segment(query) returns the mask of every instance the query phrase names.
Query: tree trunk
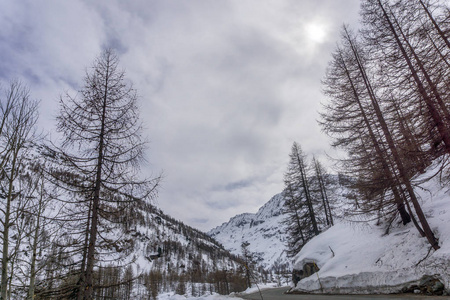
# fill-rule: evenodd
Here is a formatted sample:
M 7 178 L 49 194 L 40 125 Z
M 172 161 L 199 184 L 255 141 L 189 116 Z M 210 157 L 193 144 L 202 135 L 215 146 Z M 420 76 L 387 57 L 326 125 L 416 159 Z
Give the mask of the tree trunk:
M 299 169 L 301 176 L 302 185 L 305 193 L 305 196 L 309 212 L 310 218 L 312 222 L 313 228 L 315 235 L 317 235 L 320 233 L 315 216 L 314 210 L 311 197 L 309 191 L 309 186 L 307 180 L 303 161 L 299 156 L 298 150 L 296 153 L 296 158 L 298 163 Z
M 450 137 L 447 129 L 444 124 L 443 119 L 440 115 L 431 98 L 428 94 L 425 87 L 419 77 L 417 71 L 413 65 L 409 56 L 406 51 L 394 26 L 383 5 L 380 0 L 377 0 L 378 6 L 382 11 L 386 21 L 388 22 L 389 28 L 402 55 L 410 70 L 412 76 L 425 103 L 436 126 L 445 145 L 446 151 L 450 154 Z
M 395 201 L 397 205 L 397 209 L 401 217 L 403 224 L 405 225 L 411 221 L 410 217 L 404 206 L 404 202 L 400 195 L 397 186 L 395 186 L 399 184 L 395 181 L 391 171 L 384 157 L 385 157 L 384 153 L 380 147 L 378 141 L 367 116 L 364 108 L 362 105 L 359 94 L 357 91 L 349 72 L 348 68 L 345 64 L 344 59 L 340 51 L 339 53 L 343 62 L 343 66 L 351 86 L 354 96 L 359 108 L 370 137 L 380 162 L 382 165 L 383 171 L 387 179 L 390 183 L 390 187 L 393 193 Z M 348 40 L 351 44 L 351 38 L 345 27 L 344 28 Z
M 399 155 L 391 134 L 383 116 L 374 92 L 361 61 L 358 53 L 351 40 L 349 40 L 363 79 L 378 121 L 382 129 L 390 150 L 392 154 L 399 173 L 399 178 L 404 186 L 405 186 L 423 229 L 429 243 L 435 250 L 439 249 L 438 241 L 436 239 L 429 225 L 417 199 L 408 177 L 401 158 Z
M 86 227 L 87 229 L 85 234 L 85 238 L 83 250 L 82 259 L 80 270 L 80 276 L 78 284 L 79 290 L 77 299 L 82 300 L 84 296 L 84 292 L 86 289 L 86 268 L 87 254 L 89 239 L 89 230 L 91 222 L 92 205 L 92 201 L 89 201 L 89 207 L 87 223 Z
M 333 225 L 333 221 L 330 207 L 326 191 L 325 185 L 323 181 L 323 175 L 320 169 L 320 166 L 317 160 L 314 157 L 314 163 L 316 171 L 316 174 L 319 185 L 319 189 L 320 191 L 325 213 L 327 225 Z
M 295 221 L 299 230 L 300 234 L 300 238 L 301 238 L 303 244 L 305 244 L 305 239 L 302 228 L 301 221 L 299 214 L 299 209 L 296 205 L 297 200 L 293 198 L 291 199 L 293 202 L 293 206 L 292 210 L 294 211 Z
M 101 127 L 99 138 L 98 157 L 96 169 L 96 175 L 93 199 L 92 200 L 92 215 L 88 249 L 86 267 L 86 289 L 84 299 L 89 300 L 93 299 L 93 272 L 95 260 L 95 251 L 98 229 L 98 214 L 100 202 L 100 196 L 102 180 L 103 154 L 105 129 L 106 110 L 108 93 L 109 62 L 109 59 L 107 62 L 105 84 L 103 96 Z
M 6 300 L 8 293 L 8 280 L 10 279 L 8 275 L 8 268 L 10 260 L 9 251 L 9 230 L 11 226 L 11 203 L 17 195 L 14 194 L 14 186 L 13 184 L 15 176 L 16 166 L 19 149 L 15 148 L 17 149 L 13 149 L 13 155 L 12 159 L 10 175 L 8 179 L 8 188 L 6 200 L 6 205 L 3 222 L 4 226 L 2 241 L 3 245 L 2 250 L 2 266 L 1 283 L 1 287 L 0 300 Z M 12 144 L 15 145 L 15 142 Z
M 30 271 L 30 280 L 28 294 L 28 299 L 30 300 L 34 300 L 35 294 L 36 267 L 36 263 L 38 243 L 40 227 L 40 220 L 43 208 L 43 182 L 41 185 L 41 190 L 39 202 L 38 209 L 36 216 L 36 226 L 35 226 L 33 239 L 32 250 L 31 262 Z

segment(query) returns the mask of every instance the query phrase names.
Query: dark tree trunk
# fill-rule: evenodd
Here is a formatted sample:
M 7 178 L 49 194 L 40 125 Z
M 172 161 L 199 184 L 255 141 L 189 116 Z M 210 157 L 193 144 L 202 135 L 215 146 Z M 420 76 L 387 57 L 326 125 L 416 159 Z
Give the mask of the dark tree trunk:
M 382 129 L 390 150 L 392 154 L 399 173 L 399 178 L 404 186 L 405 186 L 411 201 L 412 202 L 424 232 L 431 246 L 435 249 L 439 249 L 438 242 L 428 223 L 414 192 L 406 171 L 391 134 L 382 113 L 372 87 L 367 76 L 365 69 L 362 64 L 357 50 L 351 40 L 349 40 L 363 79 L 378 121 Z M 403 210 L 406 211 L 403 204 Z
M 424 85 L 420 79 L 418 73 L 411 60 L 403 44 L 400 39 L 400 37 L 391 20 L 391 18 L 388 14 L 383 4 L 380 0 L 377 0 L 377 4 L 382 11 L 385 19 L 393 36 L 398 47 L 402 54 L 403 58 L 407 64 L 413 78 L 417 86 L 418 90 L 422 97 L 438 130 L 443 142 L 444 142 L 446 151 L 450 154 L 450 136 L 443 119 L 440 114 L 429 94 L 428 94 Z M 420 60 L 416 57 L 417 62 L 423 67 Z M 414 55 L 416 54 L 408 42 L 411 51 L 412 50 Z M 427 78 L 427 81 L 430 83 L 431 79 Z M 425 72 L 424 76 L 428 77 L 427 76 L 427 72 Z M 447 111 L 444 104 L 444 111 Z M 448 116 L 448 111 L 445 115 Z M 434 87 L 433 89 L 434 93 L 435 91 Z
M 297 161 L 298 165 L 298 168 L 301 176 L 301 180 L 308 208 L 309 214 L 312 224 L 315 235 L 317 235 L 320 233 L 316 219 L 311 196 L 309 190 L 309 186 L 307 178 L 303 160 L 299 157 L 299 153 L 297 151 L 296 156 Z
M 353 78 L 352 78 L 343 58 L 342 54 L 340 53 L 344 68 L 352 89 L 354 96 L 359 108 L 370 137 L 380 162 L 382 166 L 383 170 L 394 196 L 394 199 L 397 205 L 397 209 L 401 217 L 403 224 L 408 224 L 411 220 L 410 216 L 405 208 L 404 201 L 401 197 L 397 187 L 398 183 L 395 181 L 391 171 L 388 164 L 385 159 L 386 153 L 381 149 L 377 138 L 372 128 L 372 126 L 367 116 L 364 108 L 362 105 L 359 94 L 353 82 Z M 350 43 L 352 39 L 345 28 L 346 37 Z
M 103 155 L 104 145 L 106 110 L 108 91 L 109 68 L 110 60 L 107 61 L 104 92 L 103 97 L 101 124 L 101 130 L 99 136 L 98 157 L 96 169 L 96 175 L 93 198 L 92 201 L 92 208 L 91 225 L 89 235 L 89 241 L 86 265 L 86 287 L 84 299 L 89 300 L 93 299 L 93 273 L 95 261 L 95 252 L 98 230 L 98 219 L 102 181 Z

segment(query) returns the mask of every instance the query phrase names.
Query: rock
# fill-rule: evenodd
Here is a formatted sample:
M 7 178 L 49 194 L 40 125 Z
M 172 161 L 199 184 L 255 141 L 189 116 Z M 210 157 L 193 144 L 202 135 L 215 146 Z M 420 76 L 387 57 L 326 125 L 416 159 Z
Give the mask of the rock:
M 435 276 L 425 275 L 420 279 L 419 283 L 419 287 L 422 292 L 422 293 L 430 295 L 442 295 L 444 291 L 445 287 L 443 283 Z
M 416 290 L 420 292 L 420 290 L 418 286 L 419 285 L 412 285 L 408 286 L 404 286 L 401 290 L 402 293 L 415 293 Z
M 435 278 L 433 276 L 426 275 L 422 276 L 422 277 L 419 282 L 419 286 L 421 287 L 431 285 L 429 284 L 435 280 Z
M 292 275 L 292 279 L 295 285 L 302 279 L 308 277 L 317 272 L 320 270 L 317 265 L 313 262 L 309 262 L 304 264 L 301 270 L 294 269 Z
M 432 276 L 426 275 L 421 278 L 417 284 L 415 284 L 403 287 L 401 290 L 402 293 L 427 294 L 428 295 L 444 295 L 445 291 L 445 287 L 443 283 L 438 279 L 438 276 Z
M 435 295 L 442 295 L 444 291 L 445 287 L 443 283 L 439 281 L 436 281 L 432 287 L 432 293 Z

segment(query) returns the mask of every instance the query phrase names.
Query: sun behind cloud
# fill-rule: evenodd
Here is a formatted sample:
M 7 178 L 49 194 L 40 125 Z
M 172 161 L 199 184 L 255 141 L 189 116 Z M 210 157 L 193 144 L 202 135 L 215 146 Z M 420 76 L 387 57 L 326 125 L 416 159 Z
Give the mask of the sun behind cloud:
M 317 43 L 321 43 L 324 42 L 327 35 L 326 25 L 323 23 L 315 21 L 308 23 L 304 25 L 304 28 L 307 38 L 313 42 Z

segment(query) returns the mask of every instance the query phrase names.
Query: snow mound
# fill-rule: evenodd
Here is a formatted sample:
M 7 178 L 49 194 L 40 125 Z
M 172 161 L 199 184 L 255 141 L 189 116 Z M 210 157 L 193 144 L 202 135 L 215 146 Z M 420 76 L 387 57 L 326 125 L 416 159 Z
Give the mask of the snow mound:
M 416 283 L 425 275 L 435 275 L 449 290 L 450 282 L 450 196 L 447 190 L 440 186 L 438 180 L 434 179 L 426 183 L 425 187 L 417 188 L 416 192 L 422 199 L 422 207 L 433 231 L 439 239 L 440 250 L 431 250 L 426 238 L 422 238 L 412 223 L 406 225 L 394 224 L 389 233 L 385 235 L 385 226 L 377 226 L 375 221 L 367 222 L 352 222 L 342 220 L 337 224 L 308 242 L 298 255 L 294 259 L 294 269 L 301 269 L 305 263 L 314 263 L 319 267 L 320 271 L 299 281 L 293 290 L 303 292 L 332 293 L 391 293 L 400 292 L 402 288 Z

